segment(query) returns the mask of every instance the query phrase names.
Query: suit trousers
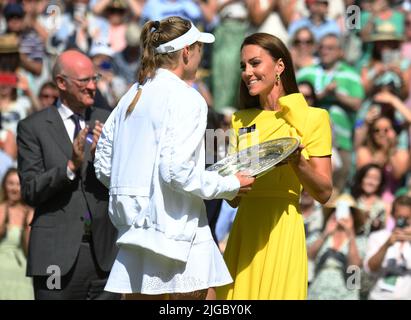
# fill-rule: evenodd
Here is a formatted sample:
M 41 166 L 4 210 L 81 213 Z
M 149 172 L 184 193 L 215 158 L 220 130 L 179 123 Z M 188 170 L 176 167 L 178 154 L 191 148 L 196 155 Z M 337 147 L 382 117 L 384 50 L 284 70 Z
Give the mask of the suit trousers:
M 75 264 L 67 274 L 62 276 L 59 280 L 55 279 L 57 275 L 52 273 L 48 276 L 34 276 L 33 279 L 34 292 L 36 300 L 119 300 L 121 295 L 104 291 L 105 286 L 108 278 L 109 272 L 102 271 L 98 266 L 95 259 L 91 242 L 82 242 L 79 251 Z

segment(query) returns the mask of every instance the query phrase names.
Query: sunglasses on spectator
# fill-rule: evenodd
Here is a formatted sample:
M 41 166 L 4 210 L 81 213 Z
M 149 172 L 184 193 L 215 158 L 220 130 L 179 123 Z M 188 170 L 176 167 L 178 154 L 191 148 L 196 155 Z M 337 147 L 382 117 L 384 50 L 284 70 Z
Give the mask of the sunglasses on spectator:
M 320 45 L 319 48 L 319 50 L 326 50 L 330 51 L 339 49 L 339 47 L 337 46 L 332 46 Z
M 40 98 L 48 99 L 50 98 L 57 99 L 58 97 L 57 95 L 49 94 L 40 94 Z
M 116 8 L 110 7 L 112 8 L 108 8 L 107 11 L 108 14 L 125 14 L 126 12 L 126 10 L 122 8 Z
M 314 41 L 313 39 L 305 40 L 301 39 L 297 39 L 294 41 L 294 45 L 298 45 L 302 44 L 311 45 L 315 42 Z

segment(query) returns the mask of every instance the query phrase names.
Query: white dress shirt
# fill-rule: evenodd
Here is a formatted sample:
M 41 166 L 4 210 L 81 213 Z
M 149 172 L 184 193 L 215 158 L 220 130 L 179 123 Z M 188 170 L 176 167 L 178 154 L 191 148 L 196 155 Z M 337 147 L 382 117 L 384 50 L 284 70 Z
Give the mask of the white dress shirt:
M 73 137 L 75 129 L 75 125 L 73 119 L 70 117 L 75 113 L 69 108 L 61 103 L 57 108 L 58 111 L 62 119 L 67 132 L 72 143 L 73 143 Z M 85 122 L 84 118 L 80 118 L 80 126 L 83 130 L 85 126 Z
M 367 243 L 367 253 L 364 260 L 364 270 L 378 278 L 369 295 L 369 300 L 394 300 L 411 299 L 411 275 L 409 271 L 411 270 L 411 246 L 410 242 L 396 242 L 388 248 L 383 260 L 379 271 L 375 273 L 372 273 L 368 265 L 369 261 L 380 249 L 389 238 L 392 232 L 385 229 L 371 233 Z M 384 277 L 384 272 L 388 265 L 390 260 L 395 262 L 396 265 L 403 265 L 409 272 L 401 276 L 393 277 L 390 278 Z

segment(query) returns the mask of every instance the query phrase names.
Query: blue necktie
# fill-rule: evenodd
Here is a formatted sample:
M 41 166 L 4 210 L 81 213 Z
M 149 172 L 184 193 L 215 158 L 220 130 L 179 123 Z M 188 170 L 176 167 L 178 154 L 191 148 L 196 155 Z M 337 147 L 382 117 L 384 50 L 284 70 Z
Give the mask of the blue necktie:
M 79 114 L 73 113 L 71 116 L 71 118 L 73 121 L 75 125 L 75 128 L 73 137 L 73 141 L 81 130 L 80 122 L 81 116 Z

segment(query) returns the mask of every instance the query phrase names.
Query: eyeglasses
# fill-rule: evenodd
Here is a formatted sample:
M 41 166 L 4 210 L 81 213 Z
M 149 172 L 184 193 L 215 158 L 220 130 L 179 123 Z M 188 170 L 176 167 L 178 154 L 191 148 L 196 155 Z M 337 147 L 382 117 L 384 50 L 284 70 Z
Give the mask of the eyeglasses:
M 373 132 L 375 133 L 379 133 L 381 132 L 385 133 L 385 134 L 389 132 L 392 128 L 374 128 Z
M 100 74 L 96 74 L 95 76 L 84 78 L 73 78 L 62 74 L 61 76 L 66 79 L 70 79 L 76 81 L 82 86 L 87 86 L 91 80 L 95 85 L 101 78 L 101 76 Z
M 314 41 L 313 39 L 305 40 L 300 39 L 297 39 L 294 41 L 294 45 L 298 45 L 302 44 L 311 45 L 315 42 Z

